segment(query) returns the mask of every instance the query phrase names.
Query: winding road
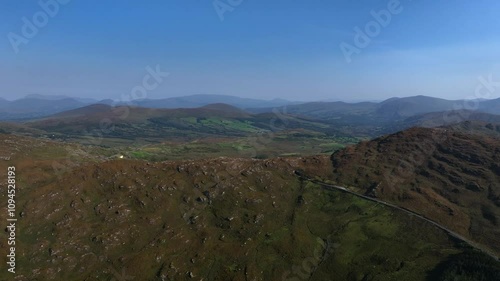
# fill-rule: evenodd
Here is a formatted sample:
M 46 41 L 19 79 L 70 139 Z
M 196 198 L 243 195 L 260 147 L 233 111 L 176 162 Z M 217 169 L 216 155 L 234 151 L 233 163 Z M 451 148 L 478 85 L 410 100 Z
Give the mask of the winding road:
M 410 215 L 414 216 L 427 222 L 444 231 L 452 237 L 457 239 L 478 250 L 490 256 L 496 260 L 496 261 L 500 261 L 498 257 L 493 253 L 489 250 L 481 246 L 459 234 L 444 226 L 422 215 L 408 209 L 371 197 L 367 196 L 351 191 L 345 187 L 330 184 L 320 181 L 308 178 L 301 174 L 296 173 L 301 179 L 320 185 L 323 189 L 331 191 L 339 191 L 347 193 L 363 199 L 378 203 L 386 206 L 406 213 Z

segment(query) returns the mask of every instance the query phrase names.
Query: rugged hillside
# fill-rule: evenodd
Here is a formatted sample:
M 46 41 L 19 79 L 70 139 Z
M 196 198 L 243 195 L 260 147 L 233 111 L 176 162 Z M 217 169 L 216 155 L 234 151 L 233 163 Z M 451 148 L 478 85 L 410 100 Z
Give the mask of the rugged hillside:
M 500 137 L 500 119 L 499 122 L 494 123 L 488 122 L 468 121 L 446 126 L 454 131 L 461 132 L 469 134 L 476 134 L 480 135 L 493 137 L 497 138 Z
M 499 266 L 487 257 L 470 249 L 431 224 L 400 211 L 339 191 L 329 190 L 320 185 L 301 180 L 296 174 L 297 169 L 322 179 L 332 174 L 329 157 L 279 158 L 266 160 L 221 158 L 191 161 L 153 162 L 129 160 L 107 160 L 111 152 L 103 149 L 9 135 L 0 135 L 0 154 L 8 158 L 0 160 L 0 169 L 6 171 L 8 166 L 16 166 L 18 231 L 16 247 L 17 267 L 16 280 L 279 280 L 445 280 L 445 276 L 463 275 L 464 270 L 494 281 L 500 274 Z M 10 273 L 1 271 L 0 279 L 5 280 Z M 0 251 L 6 252 L 6 243 L 0 243 Z M 7 192 L 0 192 L 0 198 L 5 201 Z M 7 215 L 3 212 L 0 219 L 5 221 Z M 5 190 L 5 183 L 0 183 L 0 190 Z M 484 261 L 478 266 L 477 259 Z
M 18 263 L 17 280 L 125 280 L 175 280 L 375 280 L 424 280 L 445 260 L 463 252 L 464 248 L 435 227 L 411 216 L 344 193 L 324 190 L 320 186 L 300 181 L 293 173 L 293 169 L 285 159 L 267 160 L 221 159 L 212 160 L 154 163 L 120 160 L 78 167 L 52 182 L 39 185 L 20 182 L 19 202 Z M 0 250 L 5 251 L 3 243 Z
M 497 127 L 492 125 L 471 125 L 463 124 L 445 128 L 414 128 L 353 146 L 333 154 L 331 158 L 335 180 L 339 184 L 349 186 L 355 191 L 390 201 L 425 215 L 451 228 L 500 253 L 500 178 L 500 141 L 495 136 Z M 483 131 L 490 131 L 492 134 L 484 134 Z M 470 132 L 471 127 L 477 128 Z M 464 129 L 468 125 L 469 130 Z

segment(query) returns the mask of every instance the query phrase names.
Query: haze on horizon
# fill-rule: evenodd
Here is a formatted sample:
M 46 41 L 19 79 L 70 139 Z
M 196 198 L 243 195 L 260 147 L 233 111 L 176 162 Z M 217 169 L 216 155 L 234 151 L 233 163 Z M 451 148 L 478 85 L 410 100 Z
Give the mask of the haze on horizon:
M 147 98 L 162 98 L 198 94 L 218 94 L 261 99 L 281 98 L 298 101 L 325 100 L 381 100 L 396 96 L 424 95 L 450 99 L 472 98 L 479 83 L 478 77 L 492 77 L 493 82 L 500 81 L 500 39 L 497 34 L 500 24 L 497 14 L 500 2 L 492 0 L 479 1 L 383 0 L 366 1 L 286 0 L 240 0 L 116 1 L 43 0 L 39 1 L 5 1 L 1 3 L 0 48 L 0 97 L 10 99 L 19 98 L 29 94 L 60 95 L 98 99 L 109 98 L 116 100 L 142 83 L 149 67 L 170 73 L 161 83 L 147 91 Z M 44 20 L 42 13 L 47 13 L 46 22 L 27 33 L 25 25 Z M 358 27 L 363 31 L 365 40 L 360 44 Z M 491 93 L 490 98 L 500 98 L 500 93 Z

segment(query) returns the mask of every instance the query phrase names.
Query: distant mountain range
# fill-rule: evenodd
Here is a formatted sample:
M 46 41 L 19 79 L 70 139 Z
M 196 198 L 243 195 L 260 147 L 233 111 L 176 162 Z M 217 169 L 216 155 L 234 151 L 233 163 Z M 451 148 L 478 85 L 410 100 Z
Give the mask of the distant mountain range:
M 89 104 L 71 98 L 67 98 L 55 100 L 48 99 L 32 98 L 28 97 L 12 101 L 0 100 L 0 120 L 5 120 L 26 119 L 37 118 L 53 114 L 60 112 L 77 108 L 84 106 Z
M 223 103 L 243 109 L 251 108 L 278 107 L 299 103 L 281 99 L 266 100 L 243 98 L 224 95 L 190 95 L 192 96 L 177 97 L 162 99 L 150 99 L 134 101 L 133 104 L 138 106 L 152 108 L 194 108 L 217 103 Z
M 465 110 L 494 114 L 500 114 L 500 99 L 488 100 L 474 100 L 470 101 L 462 100 L 448 100 L 425 96 L 412 96 L 414 97 L 397 98 L 393 98 L 380 102 L 361 102 L 357 103 L 335 102 L 313 102 L 286 106 L 286 112 L 290 114 L 301 115 L 307 116 L 324 120 L 336 120 L 336 122 L 344 122 L 350 124 L 361 124 L 379 122 L 393 122 L 396 120 L 402 120 L 414 116 L 437 112 Z M 253 109 L 252 112 L 261 112 L 270 111 L 272 108 L 262 108 L 258 109 Z
M 83 107 L 62 112 L 46 117 L 14 123 L 4 122 L 1 126 L 4 132 L 19 132 L 21 128 L 26 132 L 34 133 L 36 135 L 49 135 L 60 138 L 84 138 L 90 136 L 96 136 L 108 138 L 116 138 L 128 140 L 143 138 L 155 143 L 165 139 L 175 139 L 190 140 L 207 137 L 243 137 L 257 134 L 264 131 L 268 132 L 277 130 L 276 127 L 286 123 L 286 129 L 298 129 L 315 133 L 335 135 L 336 130 L 324 122 L 293 116 L 281 116 L 279 120 L 274 114 L 265 113 L 253 114 L 231 105 L 217 103 L 195 108 L 181 108 L 173 109 L 118 106 L 114 107 L 104 104 L 94 104 Z
M 0 99 L 0 120 L 25 120 L 43 117 L 87 106 L 93 104 L 104 104 L 112 106 L 130 105 L 139 107 L 161 109 L 196 108 L 212 104 L 225 104 L 242 109 L 252 113 L 268 113 L 278 109 L 282 112 L 327 121 L 333 120 L 337 123 L 354 125 L 391 123 L 420 115 L 438 112 L 464 110 L 493 114 L 500 114 L 500 99 L 467 101 L 463 100 L 448 100 L 424 96 L 419 96 L 400 98 L 393 98 L 380 102 L 359 102 L 355 103 L 339 102 L 312 102 L 300 103 L 281 99 L 267 100 L 252 99 L 221 95 L 197 95 L 159 99 L 136 100 L 129 102 L 119 102 L 111 100 L 98 100 L 60 96 L 29 95 L 24 98 L 12 101 Z
M 128 102 L 114 101 L 110 99 L 100 100 L 62 96 L 27 95 L 26 97 L 12 101 L 0 99 L 0 120 L 20 120 L 35 119 L 86 106 L 93 104 L 104 104 L 114 106 L 130 105 L 139 107 L 152 108 L 172 109 L 179 108 L 196 108 L 212 104 L 223 103 L 243 109 L 248 108 L 277 107 L 299 103 L 281 99 L 267 100 L 252 99 L 221 95 L 197 95 L 159 99 L 154 99 L 136 100 Z
M 16 255 L 23 264 L 18 275 L 27 280 L 112 280 L 115 265 L 145 280 L 195 280 L 201 276 L 207 280 L 478 280 L 500 280 L 500 267 L 497 256 L 500 252 L 500 120 L 498 100 L 479 101 L 470 104 L 422 96 L 390 99 L 382 102 L 326 102 L 280 105 L 283 101 L 262 102 L 267 107 L 257 108 L 258 101 L 221 96 L 205 96 L 141 101 L 129 106 L 56 96 L 31 96 L 15 101 L 0 100 L 0 109 L 10 116 L 30 116 L 28 121 L 0 122 L 0 153 L 4 172 L 10 165 L 18 168 L 22 194 L 16 201 L 24 228 L 17 234 L 24 245 Z M 8 252 L 6 243 L 0 243 L 0 251 Z M 298 278 L 290 274 L 298 268 Z

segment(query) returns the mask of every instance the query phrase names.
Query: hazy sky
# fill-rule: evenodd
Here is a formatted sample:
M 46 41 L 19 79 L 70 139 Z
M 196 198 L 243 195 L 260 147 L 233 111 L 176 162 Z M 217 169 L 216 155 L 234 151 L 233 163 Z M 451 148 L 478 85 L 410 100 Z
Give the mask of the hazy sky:
M 440 0 L 379 0 L 215 0 L 114 0 L 60 0 L 64 5 L 54 0 L 20 1 L 0 1 L 0 97 L 11 99 L 29 94 L 47 94 L 117 99 L 142 85 L 149 66 L 171 74 L 156 87 L 148 87 L 147 98 L 156 98 L 196 94 L 223 94 L 266 99 L 283 98 L 294 100 L 373 100 L 397 96 L 426 95 L 458 99 L 472 96 L 481 76 L 493 75 L 493 80 L 500 81 L 500 1 Z M 368 41 L 355 40 L 356 28 L 369 30 Z M 348 63 L 345 54 L 346 50 L 353 52 Z M 381 14 L 378 24 L 372 11 Z M 500 97 L 500 92 L 494 92 L 491 97 Z M 49 3 L 48 8 L 43 8 L 40 3 Z

